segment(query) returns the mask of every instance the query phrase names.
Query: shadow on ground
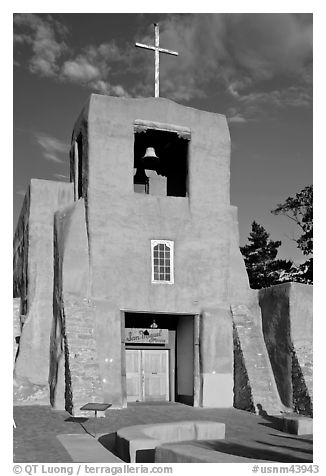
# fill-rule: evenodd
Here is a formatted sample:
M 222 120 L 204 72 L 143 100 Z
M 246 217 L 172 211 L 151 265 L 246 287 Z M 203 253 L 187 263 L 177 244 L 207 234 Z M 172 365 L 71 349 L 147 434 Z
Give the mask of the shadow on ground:
M 203 442 L 199 441 L 190 443 L 196 447 L 208 449 L 213 452 L 223 453 L 225 454 L 257 460 L 264 460 L 288 463 L 303 463 L 312 462 L 312 452 L 298 447 L 293 447 L 273 445 L 255 440 L 256 445 L 255 447 L 245 444 L 241 444 L 238 442 L 222 440 L 218 441 L 207 441 Z M 300 457 L 294 454 L 294 452 L 300 451 Z M 270 448 L 271 446 L 278 447 L 275 450 Z M 306 456 L 301 453 L 309 453 Z M 185 444 L 189 444 L 189 442 L 185 442 Z
M 222 453 L 250 459 L 259 460 L 289 463 L 305 463 L 312 462 L 312 449 L 306 449 L 299 446 L 294 446 L 280 445 L 253 440 L 254 446 L 239 443 L 234 441 L 220 440 L 214 440 L 210 441 L 191 441 L 191 445 L 211 452 Z M 102 435 L 98 440 L 103 446 L 115 455 L 119 456 L 116 450 L 116 433 L 109 433 L 111 434 Z M 137 453 L 137 463 L 154 463 L 155 450 L 139 450 Z M 189 441 L 176 443 L 176 445 L 189 445 Z M 300 456 L 294 454 L 299 452 Z M 299 441 L 304 441 L 299 439 Z
M 247 458 L 284 462 L 310 462 L 312 458 L 312 436 L 308 435 L 300 436 L 287 434 L 278 430 L 276 418 L 265 415 L 257 415 L 232 408 L 228 409 L 202 409 L 174 403 L 166 403 L 165 405 L 145 404 L 136 403 L 125 409 L 111 409 L 106 412 L 106 418 L 80 417 L 73 417 L 64 411 L 53 410 L 48 406 L 14 406 L 14 417 L 17 427 L 14 431 L 14 461 L 27 463 L 70 463 L 72 459 L 56 437 L 60 434 L 82 434 L 86 432 L 94 437 L 99 438 L 99 442 L 112 453 L 116 455 L 115 444 L 115 433 L 121 428 L 133 425 L 194 420 L 218 421 L 226 424 L 226 439 L 212 442 L 212 453 L 218 452 L 230 455 L 238 455 Z

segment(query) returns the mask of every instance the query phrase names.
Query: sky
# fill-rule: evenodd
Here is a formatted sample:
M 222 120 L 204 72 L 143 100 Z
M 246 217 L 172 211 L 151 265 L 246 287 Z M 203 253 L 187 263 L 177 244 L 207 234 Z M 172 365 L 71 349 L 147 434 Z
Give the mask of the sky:
M 160 95 L 187 106 L 226 115 L 231 135 L 231 203 L 238 207 L 240 244 L 245 245 L 253 220 L 264 226 L 274 240 L 283 241 L 278 257 L 292 259 L 298 264 L 306 259 L 293 241 L 297 235 L 295 225 L 287 218 L 271 214 L 271 210 L 312 182 L 313 136 L 312 105 L 312 14 L 279 13 L 233 14 L 204 13 L 162 14 L 72 13 L 14 14 L 13 131 L 13 217 L 15 229 L 25 192 L 31 178 L 68 181 L 70 138 L 75 120 L 90 94 L 95 93 L 124 97 L 146 97 L 154 95 L 154 56 L 152 52 L 135 48 L 135 42 L 154 44 L 153 22 L 160 23 L 160 47 L 179 51 L 179 56 L 160 55 Z

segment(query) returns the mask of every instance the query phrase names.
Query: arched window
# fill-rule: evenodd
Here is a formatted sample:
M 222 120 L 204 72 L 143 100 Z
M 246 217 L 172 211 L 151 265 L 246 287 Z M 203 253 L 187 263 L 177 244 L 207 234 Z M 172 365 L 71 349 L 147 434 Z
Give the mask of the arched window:
M 174 268 L 173 264 L 174 258 L 174 245 L 173 241 L 163 240 L 151 240 L 152 267 L 152 283 L 174 284 Z

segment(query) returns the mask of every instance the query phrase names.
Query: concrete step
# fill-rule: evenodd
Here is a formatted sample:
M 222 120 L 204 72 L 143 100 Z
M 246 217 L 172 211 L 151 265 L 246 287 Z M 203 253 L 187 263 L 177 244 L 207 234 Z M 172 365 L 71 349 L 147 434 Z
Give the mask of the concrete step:
M 56 436 L 62 445 L 66 450 L 72 459 L 73 462 L 84 463 L 123 463 L 123 461 L 101 445 L 96 438 L 86 434 L 62 434 Z
M 313 434 L 313 419 L 305 416 L 294 414 L 290 414 L 288 415 L 283 415 L 283 426 L 282 430 L 288 433 L 298 435 L 306 435 Z

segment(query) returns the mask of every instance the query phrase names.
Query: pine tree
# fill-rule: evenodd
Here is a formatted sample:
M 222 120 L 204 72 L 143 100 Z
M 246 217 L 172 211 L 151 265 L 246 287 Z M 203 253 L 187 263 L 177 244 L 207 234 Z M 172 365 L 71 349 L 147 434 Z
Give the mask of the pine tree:
M 294 196 L 296 197 L 288 197 L 283 204 L 279 204 L 275 210 L 271 212 L 276 215 L 284 215 L 297 224 L 302 234 L 296 239 L 297 246 L 305 256 L 310 255 L 310 257 L 303 263 L 293 270 L 292 275 L 293 280 L 299 282 L 311 284 L 313 283 L 313 260 L 312 256 L 313 252 L 313 185 L 308 185 Z
M 291 280 L 291 276 L 292 262 L 287 260 L 276 259 L 278 249 L 281 245 L 281 241 L 275 241 L 271 240 L 269 235 L 262 225 L 260 225 L 254 221 L 252 224 L 252 230 L 248 238 L 249 244 L 239 248 L 243 254 L 251 289 L 258 289 L 268 287 L 286 281 Z

